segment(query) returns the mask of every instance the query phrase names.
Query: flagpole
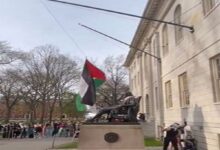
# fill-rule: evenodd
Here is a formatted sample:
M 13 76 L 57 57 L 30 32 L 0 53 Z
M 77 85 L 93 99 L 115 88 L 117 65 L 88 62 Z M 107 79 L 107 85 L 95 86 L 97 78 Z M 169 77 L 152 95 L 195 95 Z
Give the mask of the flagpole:
M 158 57 L 154 55 L 143 50 L 133 46 L 127 43 L 113 37 L 103 33 L 92 28 L 85 25 L 79 23 L 79 25 L 85 28 L 95 32 L 109 38 L 118 42 L 125 45 L 137 50 L 145 53 L 157 59 L 158 59 L 159 62 L 161 62 L 161 58 Z
M 180 26 L 178 27 L 186 28 L 192 33 L 194 32 L 194 28 L 193 26 L 189 26 L 181 24 L 179 24 L 171 22 L 155 19 L 142 16 L 140 16 L 132 14 L 122 12 L 106 9 L 90 6 L 86 5 L 78 4 L 70 2 L 68 2 L 57 0 L 48 0 L 50 1 L 60 3 L 76 6 L 90 9 L 94 9 L 96 10 L 108 12 L 117 14 L 122 15 L 128 16 L 131 17 L 138 18 L 150 21 L 158 22 L 167 24 L 175 26 Z

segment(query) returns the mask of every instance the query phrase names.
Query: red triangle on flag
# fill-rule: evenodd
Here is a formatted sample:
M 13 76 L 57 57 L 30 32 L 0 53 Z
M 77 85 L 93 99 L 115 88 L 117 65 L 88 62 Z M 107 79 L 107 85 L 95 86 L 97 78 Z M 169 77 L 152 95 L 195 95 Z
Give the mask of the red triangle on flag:
M 106 76 L 105 76 L 104 72 L 103 72 L 91 63 L 87 60 L 86 61 L 86 65 L 92 78 L 98 79 L 101 80 L 106 80 Z

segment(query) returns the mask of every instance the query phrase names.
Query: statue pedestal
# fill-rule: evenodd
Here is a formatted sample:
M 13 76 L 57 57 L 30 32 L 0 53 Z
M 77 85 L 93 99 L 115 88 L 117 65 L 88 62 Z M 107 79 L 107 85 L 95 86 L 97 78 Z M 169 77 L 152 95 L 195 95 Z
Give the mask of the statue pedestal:
M 144 150 L 144 136 L 142 132 L 141 126 L 138 124 L 84 124 L 80 126 L 79 144 L 78 149 L 81 150 L 121 150 L 119 149 L 128 150 Z

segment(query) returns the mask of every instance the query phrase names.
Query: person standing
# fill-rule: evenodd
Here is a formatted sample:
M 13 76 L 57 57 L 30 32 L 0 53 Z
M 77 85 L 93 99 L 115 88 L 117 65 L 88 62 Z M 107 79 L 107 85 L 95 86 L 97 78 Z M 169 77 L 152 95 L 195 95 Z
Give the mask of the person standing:
M 33 125 L 29 125 L 28 128 L 27 132 L 28 136 L 28 138 L 34 138 L 34 126 Z
M 167 150 L 168 147 L 171 142 L 172 144 L 172 145 L 174 148 L 174 150 L 178 150 L 178 141 L 177 137 L 179 133 L 178 130 L 179 124 L 177 123 L 175 123 L 171 125 L 167 128 L 166 128 L 162 130 L 166 132 L 166 137 L 164 139 L 163 150 Z

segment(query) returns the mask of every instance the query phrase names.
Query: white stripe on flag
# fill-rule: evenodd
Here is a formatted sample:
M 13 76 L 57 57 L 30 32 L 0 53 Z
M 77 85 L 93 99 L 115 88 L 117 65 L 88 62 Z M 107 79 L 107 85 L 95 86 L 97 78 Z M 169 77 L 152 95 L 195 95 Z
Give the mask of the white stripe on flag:
M 81 77 L 80 82 L 80 86 L 79 93 L 82 99 L 84 97 L 85 93 L 86 93 L 89 86 L 88 85 L 82 76 Z

